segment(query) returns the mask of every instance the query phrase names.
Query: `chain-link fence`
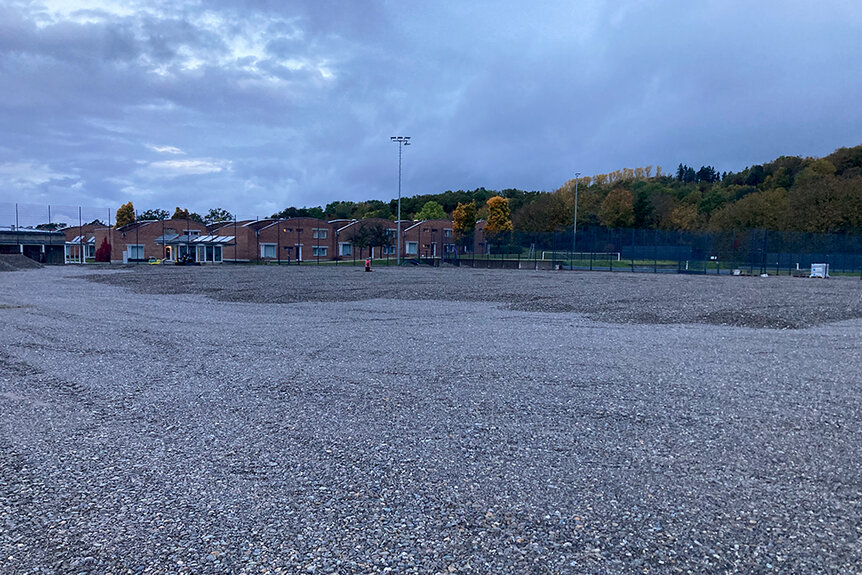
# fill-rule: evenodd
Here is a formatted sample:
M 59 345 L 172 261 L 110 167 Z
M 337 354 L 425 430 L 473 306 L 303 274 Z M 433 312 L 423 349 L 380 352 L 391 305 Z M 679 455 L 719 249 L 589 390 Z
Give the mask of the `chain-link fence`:
M 699 233 L 662 230 L 589 228 L 578 229 L 576 240 L 571 230 L 543 233 L 515 232 L 488 237 L 484 245 L 473 244 L 449 260 L 452 264 L 479 267 L 495 267 L 543 269 L 563 269 L 665 273 L 808 275 L 812 264 L 827 263 L 831 274 L 862 274 L 862 236 L 845 234 L 821 234 L 759 230 Z
M 76 227 L 82 227 L 89 224 L 112 225 L 116 208 L 93 207 L 62 205 L 43 205 L 23 203 L 0 202 L 0 229 L 9 230 L 52 230 Z

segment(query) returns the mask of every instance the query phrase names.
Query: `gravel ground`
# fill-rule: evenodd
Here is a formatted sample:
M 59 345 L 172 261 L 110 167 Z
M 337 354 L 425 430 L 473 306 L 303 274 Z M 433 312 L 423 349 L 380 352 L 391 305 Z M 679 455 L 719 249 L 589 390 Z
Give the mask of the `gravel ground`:
M 0 283 L 0 573 L 862 573 L 862 283 L 857 279 L 818 280 L 447 269 L 382 269 L 294 267 L 190 268 L 143 266 L 130 270 L 95 271 L 69 267 L 4 273 Z

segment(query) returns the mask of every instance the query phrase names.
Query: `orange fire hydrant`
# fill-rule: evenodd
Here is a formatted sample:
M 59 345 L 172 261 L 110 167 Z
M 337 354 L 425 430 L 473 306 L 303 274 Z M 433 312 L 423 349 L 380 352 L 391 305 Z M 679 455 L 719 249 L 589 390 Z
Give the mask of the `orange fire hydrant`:
M 366 272 L 370 272 L 372 271 L 371 264 L 372 266 L 372 262 L 371 258 L 367 258 L 365 261 L 365 270 Z

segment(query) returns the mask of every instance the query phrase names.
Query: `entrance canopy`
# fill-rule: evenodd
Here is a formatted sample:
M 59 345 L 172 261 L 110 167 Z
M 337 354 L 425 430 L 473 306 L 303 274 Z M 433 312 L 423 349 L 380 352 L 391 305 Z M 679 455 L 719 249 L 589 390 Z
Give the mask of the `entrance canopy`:
M 236 236 L 227 236 L 209 235 L 199 236 L 183 234 L 165 234 L 154 239 L 156 244 L 163 245 L 185 245 L 189 244 L 198 245 L 219 245 L 224 246 L 233 245 Z

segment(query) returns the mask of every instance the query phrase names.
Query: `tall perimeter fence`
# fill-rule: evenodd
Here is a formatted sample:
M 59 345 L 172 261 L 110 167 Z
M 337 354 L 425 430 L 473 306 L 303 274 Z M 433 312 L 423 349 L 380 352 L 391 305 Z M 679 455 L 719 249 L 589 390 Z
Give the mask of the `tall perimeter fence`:
M 847 234 L 821 234 L 753 229 L 723 232 L 687 232 L 649 229 L 611 229 L 599 227 L 578 228 L 576 240 L 571 229 L 548 233 L 513 232 L 488 238 L 483 250 L 459 249 L 458 260 L 450 262 L 460 266 L 619 271 L 658 273 L 808 275 L 812 264 L 828 263 L 830 274 L 862 275 L 862 236 Z
M 416 254 L 404 254 L 404 265 L 450 265 L 483 268 L 582 270 L 656 273 L 808 275 L 812 264 L 829 264 L 829 274 L 862 275 L 862 235 L 846 234 L 821 234 L 753 229 L 723 232 L 689 232 L 647 229 L 613 229 L 598 227 L 581 227 L 575 238 L 571 229 L 548 232 L 513 232 L 487 237 L 478 234 L 457 242 L 453 249 L 433 250 L 427 245 L 420 245 Z M 0 231 L 46 228 L 74 229 L 96 221 L 106 225 L 114 224 L 116 208 L 0 202 Z M 364 249 L 356 247 L 352 256 L 336 260 L 313 258 L 303 261 L 301 265 L 364 265 Z M 375 265 L 396 265 L 395 255 L 375 260 Z

